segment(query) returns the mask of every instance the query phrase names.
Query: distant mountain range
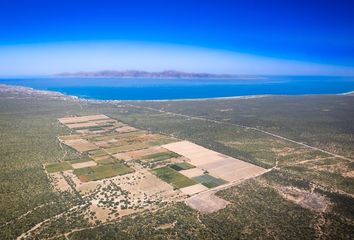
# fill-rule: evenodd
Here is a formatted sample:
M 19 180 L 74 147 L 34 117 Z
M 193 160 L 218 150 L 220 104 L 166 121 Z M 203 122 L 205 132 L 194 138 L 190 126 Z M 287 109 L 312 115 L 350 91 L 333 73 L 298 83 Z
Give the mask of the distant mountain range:
M 178 71 L 170 70 L 158 72 L 152 72 L 135 70 L 119 71 L 109 70 L 105 70 L 107 71 L 87 72 L 65 73 L 56 74 L 55 76 L 68 77 L 106 77 L 129 78 L 212 78 L 233 79 L 237 78 L 248 79 L 259 79 L 262 77 L 252 76 L 245 76 L 226 74 L 222 74 L 200 73 L 190 73 Z

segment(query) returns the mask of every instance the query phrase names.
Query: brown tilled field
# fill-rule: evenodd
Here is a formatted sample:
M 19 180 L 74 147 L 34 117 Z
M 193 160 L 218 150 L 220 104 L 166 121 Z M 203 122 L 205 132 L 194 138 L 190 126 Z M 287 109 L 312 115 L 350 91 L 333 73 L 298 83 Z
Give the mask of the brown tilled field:
M 89 161 L 85 162 L 72 164 L 72 167 L 75 169 L 83 168 L 88 167 L 95 166 L 98 164 L 94 161 Z
M 77 123 L 90 121 L 97 120 L 101 120 L 108 119 L 110 118 L 104 115 L 91 115 L 89 116 L 74 117 L 70 117 L 60 118 L 58 119 L 60 123 L 67 125 L 65 124 Z
M 91 143 L 84 139 L 77 139 L 73 140 L 68 140 L 64 141 L 65 144 L 73 148 L 79 152 L 84 152 L 94 150 L 100 148 L 92 143 Z

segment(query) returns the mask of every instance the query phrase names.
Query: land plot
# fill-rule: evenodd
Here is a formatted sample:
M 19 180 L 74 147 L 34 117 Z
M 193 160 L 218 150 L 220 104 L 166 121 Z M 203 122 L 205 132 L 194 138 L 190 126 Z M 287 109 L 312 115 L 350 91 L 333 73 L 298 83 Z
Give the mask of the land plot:
M 242 168 L 238 168 L 237 164 L 233 164 L 233 165 L 220 166 L 214 169 L 212 169 L 208 170 L 209 173 L 214 176 L 221 178 L 230 182 L 238 181 L 257 176 L 267 171 L 263 168 L 250 164 L 249 166 Z
M 186 170 L 190 169 L 195 168 L 195 166 L 186 162 L 180 162 L 182 163 L 177 163 L 169 166 L 171 167 L 171 168 L 177 171 Z
M 202 192 L 207 190 L 209 189 L 205 186 L 201 184 L 196 184 L 188 187 L 182 188 L 181 187 L 180 191 L 187 195 L 194 195 L 194 194 Z
M 114 154 L 124 152 L 132 151 L 141 149 L 148 148 L 149 146 L 143 143 L 136 143 L 138 144 L 133 144 L 127 145 L 116 147 L 106 149 L 107 152 L 111 154 Z
M 108 141 L 117 139 L 121 138 L 119 136 L 119 134 L 115 133 L 107 133 L 103 135 L 90 136 L 90 141 L 94 142 L 99 141 Z
M 113 146 L 108 142 L 106 141 L 96 141 L 98 142 L 94 142 L 94 144 L 102 148 L 109 148 Z
M 130 194 L 135 195 L 144 193 L 149 196 L 157 196 L 161 197 L 166 196 L 164 197 L 173 195 L 177 193 L 177 191 L 174 191 L 172 186 L 159 178 L 157 176 L 146 170 L 135 172 L 132 174 L 127 175 L 127 177 L 123 176 L 119 176 L 111 180 L 113 181 L 122 188 L 130 193 Z
M 117 135 L 118 137 L 118 139 L 133 139 L 137 137 L 141 136 L 147 133 L 147 131 L 141 130 L 137 131 L 125 133 L 122 133 Z
M 218 161 L 226 157 L 228 157 L 227 156 L 211 150 L 205 148 L 196 144 L 192 143 L 188 141 L 182 141 L 173 143 L 169 144 L 163 145 L 161 146 L 163 147 L 186 157 L 191 160 L 191 163 L 196 166 L 209 163 Z
M 50 173 L 49 176 L 51 178 L 51 182 L 55 190 L 58 191 L 62 192 L 66 191 L 70 191 L 72 190 L 70 186 L 67 182 L 63 176 L 60 172 L 56 172 L 54 173 Z
M 104 120 L 95 120 L 90 122 L 93 122 L 100 126 L 108 125 L 112 125 L 113 124 L 117 126 L 117 127 L 122 125 L 118 123 L 117 120 L 111 119 L 106 119 Z
M 62 162 L 58 163 L 55 163 L 46 165 L 45 168 L 48 173 L 60 172 L 69 170 L 73 169 L 70 163 L 66 162 Z
M 249 163 L 233 158 L 205 148 L 196 144 L 186 141 L 179 142 L 163 145 L 163 147 L 182 155 L 190 160 L 192 164 L 201 169 L 208 171 L 212 175 L 230 182 L 236 181 L 247 178 L 259 175 L 265 171 L 265 169 Z
M 117 162 L 117 159 L 115 159 L 109 156 L 108 158 L 102 160 L 96 161 L 101 165 L 106 165 L 113 164 Z
M 72 135 L 68 135 L 60 136 L 58 137 L 60 141 L 76 140 L 81 138 L 82 136 L 78 134 L 74 134 Z
M 70 160 L 66 160 L 71 164 L 75 164 L 80 163 L 91 161 L 93 160 L 89 157 L 87 156 L 83 156 L 85 157 Z
M 90 157 L 97 157 L 106 155 L 107 153 L 101 149 L 96 149 L 98 150 L 89 151 L 88 153 Z
M 154 135 L 159 137 L 156 139 L 147 141 L 147 145 L 148 144 L 151 146 L 160 146 L 164 144 L 167 144 L 172 143 L 180 140 L 173 138 L 167 136 L 156 134 Z
M 201 169 L 197 168 L 193 168 L 186 170 L 182 170 L 178 172 L 188 177 L 189 178 L 191 178 L 203 175 L 205 171 Z
M 88 161 L 84 162 L 72 164 L 72 166 L 75 170 L 76 169 L 82 168 L 95 166 L 98 164 L 94 161 Z
M 95 145 L 91 143 L 84 139 L 76 139 L 74 140 L 70 140 L 64 141 L 65 144 L 71 147 L 80 152 L 84 152 L 93 150 L 98 149 L 98 146 Z
M 176 153 L 168 151 L 169 152 L 164 152 L 156 153 L 144 156 L 144 157 L 140 159 L 144 162 L 146 162 L 151 163 L 166 160 L 172 158 L 176 158 L 181 156 Z
M 134 172 L 134 170 L 120 162 L 116 162 L 112 164 L 102 165 L 77 169 L 74 170 L 74 174 L 78 176 L 79 179 L 83 182 L 93 181 L 102 179 L 107 178 L 113 177 L 118 175 L 122 175 Z
M 169 183 L 175 187 L 176 188 L 182 188 L 187 187 L 192 185 L 197 184 L 194 180 L 190 179 L 176 171 L 168 167 L 161 167 L 163 168 L 154 169 L 153 172 L 155 174 L 160 178 L 168 183 Z
M 92 127 L 97 127 L 97 124 L 94 122 L 85 122 L 81 123 L 78 123 L 66 124 L 67 127 L 71 129 L 84 129 Z
M 157 146 L 153 146 L 155 147 L 151 147 L 144 149 L 129 152 L 125 153 L 132 159 L 139 159 L 148 155 L 159 153 L 168 152 L 168 150 L 164 148 Z
M 110 119 L 110 118 L 104 115 L 88 115 L 90 116 L 73 117 L 69 117 L 61 118 L 57 119 L 63 124 L 77 123 L 90 121 L 95 120 L 97 120 Z
M 109 155 L 104 155 L 100 156 L 94 156 L 91 158 L 95 161 L 100 161 L 111 158 L 111 156 Z
M 155 141 L 160 139 L 161 137 L 162 136 L 158 134 L 146 133 L 144 134 L 142 134 L 136 137 L 136 140 L 139 141 Z
M 119 160 L 129 161 L 133 160 L 129 154 L 127 153 L 129 152 L 120 152 L 122 153 L 117 153 L 113 155 L 113 157 Z
M 170 158 L 163 160 L 156 161 L 150 162 L 145 162 L 141 161 L 141 164 L 145 167 L 152 169 L 164 167 L 174 165 L 172 164 L 182 163 L 180 162 L 188 160 L 183 157 L 178 157 L 176 158 Z
M 119 133 L 127 133 L 131 132 L 138 131 L 138 129 L 130 126 L 121 126 L 123 127 L 116 128 L 115 131 Z
M 230 202 L 216 196 L 214 192 L 210 192 L 201 193 L 197 195 L 191 197 L 185 200 L 186 204 L 192 208 L 203 213 L 210 213 L 215 212 L 226 207 Z
M 208 174 L 204 174 L 204 175 L 193 177 L 192 179 L 208 188 L 212 188 L 228 183 L 224 180 L 219 178 L 216 178 Z
M 207 170 L 213 170 L 217 171 L 219 167 L 220 168 L 224 168 L 237 169 L 242 169 L 251 166 L 255 166 L 251 164 L 246 162 L 229 157 L 226 158 L 222 159 L 221 159 L 218 161 L 210 162 L 212 163 L 202 164 L 198 165 L 199 168 Z

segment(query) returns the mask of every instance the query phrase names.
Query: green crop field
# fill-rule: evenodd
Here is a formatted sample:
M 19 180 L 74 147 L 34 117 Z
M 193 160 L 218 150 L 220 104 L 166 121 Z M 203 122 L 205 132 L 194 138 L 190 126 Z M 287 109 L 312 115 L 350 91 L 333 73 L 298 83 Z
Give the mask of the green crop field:
M 101 149 L 96 150 L 90 151 L 87 153 L 91 156 L 97 157 L 99 156 L 103 156 L 107 154 L 106 152 Z
M 117 160 L 111 157 L 108 158 L 103 160 L 101 160 L 97 161 L 99 165 L 104 165 L 113 164 L 117 162 Z
M 176 153 L 172 152 L 162 152 L 160 153 L 156 153 L 144 156 L 144 157 L 140 159 L 150 163 L 155 162 L 166 160 L 171 158 L 175 158 L 181 156 Z
M 123 164 L 119 162 L 115 162 L 110 164 L 105 164 L 96 166 L 77 169 L 74 170 L 74 174 L 78 176 L 82 181 L 93 181 L 111 177 L 113 177 L 118 175 L 122 175 L 134 172 L 134 170 Z
M 199 183 L 200 183 L 205 186 L 209 188 L 213 188 L 224 184 L 228 182 L 224 180 L 219 178 L 216 178 L 210 175 L 207 174 L 191 178 Z
M 182 188 L 190 186 L 196 184 L 196 183 L 194 180 L 190 179 L 187 177 L 168 167 L 161 167 L 163 168 L 154 169 L 153 172 L 154 173 L 160 178 L 168 183 L 169 183 L 175 187 L 176 188 Z
M 45 166 L 46 169 L 48 173 L 60 172 L 62 171 L 71 170 L 72 168 L 71 164 L 67 162 L 61 162 L 59 163 L 49 164 Z
M 195 166 L 191 164 L 186 162 L 181 162 L 183 163 L 178 163 L 170 165 L 169 167 L 177 171 L 185 170 L 193 168 L 195 168 Z

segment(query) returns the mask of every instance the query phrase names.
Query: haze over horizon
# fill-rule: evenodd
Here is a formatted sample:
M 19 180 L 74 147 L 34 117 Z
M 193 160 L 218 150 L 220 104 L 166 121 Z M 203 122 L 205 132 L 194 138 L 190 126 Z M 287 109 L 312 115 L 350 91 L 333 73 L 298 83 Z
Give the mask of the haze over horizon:
M 50 1 L 14 1 L 0 4 L 0 76 L 46 75 L 64 72 L 115 70 L 132 70 L 155 71 L 174 70 L 188 72 L 197 72 L 221 74 L 274 75 L 354 75 L 354 21 L 351 15 L 354 8 L 354 2 L 342 1 L 334 6 L 330 1 L 313 2 L 303 1 L 275 1 L 271 4 L 260 1 L 245 2 L 241 1 L 218 1 L 218 4 L 195 1 L 179 1 L 167 5 L 162 1 L 132 1 L 128 2 L 110 1 Z

